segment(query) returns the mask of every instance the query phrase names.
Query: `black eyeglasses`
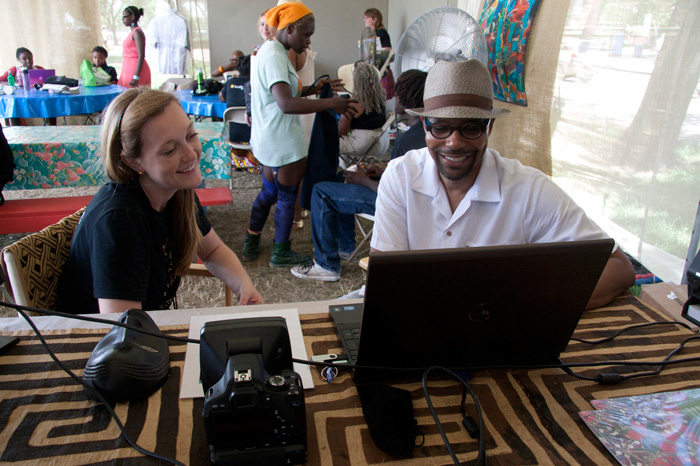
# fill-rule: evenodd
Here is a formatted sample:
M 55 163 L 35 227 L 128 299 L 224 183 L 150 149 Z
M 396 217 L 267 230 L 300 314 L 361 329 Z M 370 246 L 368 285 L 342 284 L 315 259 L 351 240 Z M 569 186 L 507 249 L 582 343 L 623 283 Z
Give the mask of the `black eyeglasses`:
M 471 122 L 459 127 L 453 127 L 443 123 L 432 123 L 427 119 L 425 119 L 426 130 L 427 129 L 435 139 L 447 139 L 452 135 L 454 131 L 458 131 L 462 137 L 468 140 L 474 140 L 479 138 L 486 130 L 488 126 L 489 120 L 478 120 L 475 122 Z

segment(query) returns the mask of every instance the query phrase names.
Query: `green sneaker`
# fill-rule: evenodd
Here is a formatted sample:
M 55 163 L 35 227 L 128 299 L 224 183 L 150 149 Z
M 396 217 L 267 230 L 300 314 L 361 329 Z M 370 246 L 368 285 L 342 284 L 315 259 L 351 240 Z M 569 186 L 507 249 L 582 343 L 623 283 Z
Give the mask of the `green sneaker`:
M 250 262 L 255 261 L 258 257 L 261 251 L 260 242 L 260 234 L 254 234 L 246 233 L 243 247 L 242 260 L 246 262 Z
M 289 267 L 311 260 L 310 256 L 299 254 L 291 250 L 291 241 L 281 242 L 283 243 L 273 242 L 273 249 L 269 264 L 270 267 Z

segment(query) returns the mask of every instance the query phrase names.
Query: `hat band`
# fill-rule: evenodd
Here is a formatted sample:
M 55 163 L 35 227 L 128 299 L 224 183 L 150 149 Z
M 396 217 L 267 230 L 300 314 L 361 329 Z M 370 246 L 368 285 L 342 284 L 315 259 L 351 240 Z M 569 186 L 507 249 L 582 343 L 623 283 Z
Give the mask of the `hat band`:
M 454 107 L 458 106 L 475 107 L 489 111 L 493 108 L 491 99 L 481 96 L 473 94 L 450 94 L 446 95 L 442 95 L 429 98 L 424 101 L 424 112 L 440 109 L 446 107 Z

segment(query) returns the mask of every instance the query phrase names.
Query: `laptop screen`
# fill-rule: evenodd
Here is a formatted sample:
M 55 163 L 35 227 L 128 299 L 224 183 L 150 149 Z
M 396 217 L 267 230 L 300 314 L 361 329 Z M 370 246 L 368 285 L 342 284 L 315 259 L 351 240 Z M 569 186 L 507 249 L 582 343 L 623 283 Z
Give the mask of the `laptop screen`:
M 591 241 L 373 253 L 370 258 L 356 364 L 369 366 L 425 368 L 434 365 L 457 367 L 491 364 L 553 362 L 566 347 L 610 255 L 614 244 L 612 239 Z
M 55 70 L 51 69 L 28 69 L 30 81 L 31 85 L 38 84 L 44 84 L 46 78 L 51 76 L 55 76 Z

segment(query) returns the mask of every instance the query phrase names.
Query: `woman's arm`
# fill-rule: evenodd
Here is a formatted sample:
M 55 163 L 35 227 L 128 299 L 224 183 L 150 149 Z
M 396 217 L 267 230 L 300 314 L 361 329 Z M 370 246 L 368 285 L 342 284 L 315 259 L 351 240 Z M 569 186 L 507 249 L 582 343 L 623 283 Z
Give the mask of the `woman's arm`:
M 234 252 L 227 246 L 222 241 L 212 228 L 202 240 L 199 246 L 197 255 L 209 271 L 224 282 L 239 297 L 239 305 L 256 304 L 263 304 L 264 300 L 255 287 L 240 261 Z
M 350 131 L 351 127 L 352 118 L 348 118 L 344 113 L 340 118 L 338 122 L 338 129 L 340 137 L 347 135 Z M 361 115 L 364 111 L 364 105 L 357 103 L 359 104 L 353 104 L 350 106 L 354 109 L 357 116 Z
M 141 71 L 145 57 L 145 36 L 142 30 L 139 28 L 134 31 L 133 38 L 135 42 L 137 50 L 138 55 L 138 59 L 135 74 L 136 76 L 140 76 Z M 138 79 L 132 79 L 130 82 L 130 87 L 138 87 L 139 81 Z
M 333 110 L 341 115 L 346 114 L 351 118 L 356 115 L 350 104 L 359 102 L 354 99 L 348 99 L 335 96 L 331 98 L 317 99 L 306 99 L 294 97 L 291 92 L 291 88 L 288 83 L 281 81 L 272 85 L 271 92 L 276 102 L 284 114 L 302 114 L 315 113 L 327 110 Z

